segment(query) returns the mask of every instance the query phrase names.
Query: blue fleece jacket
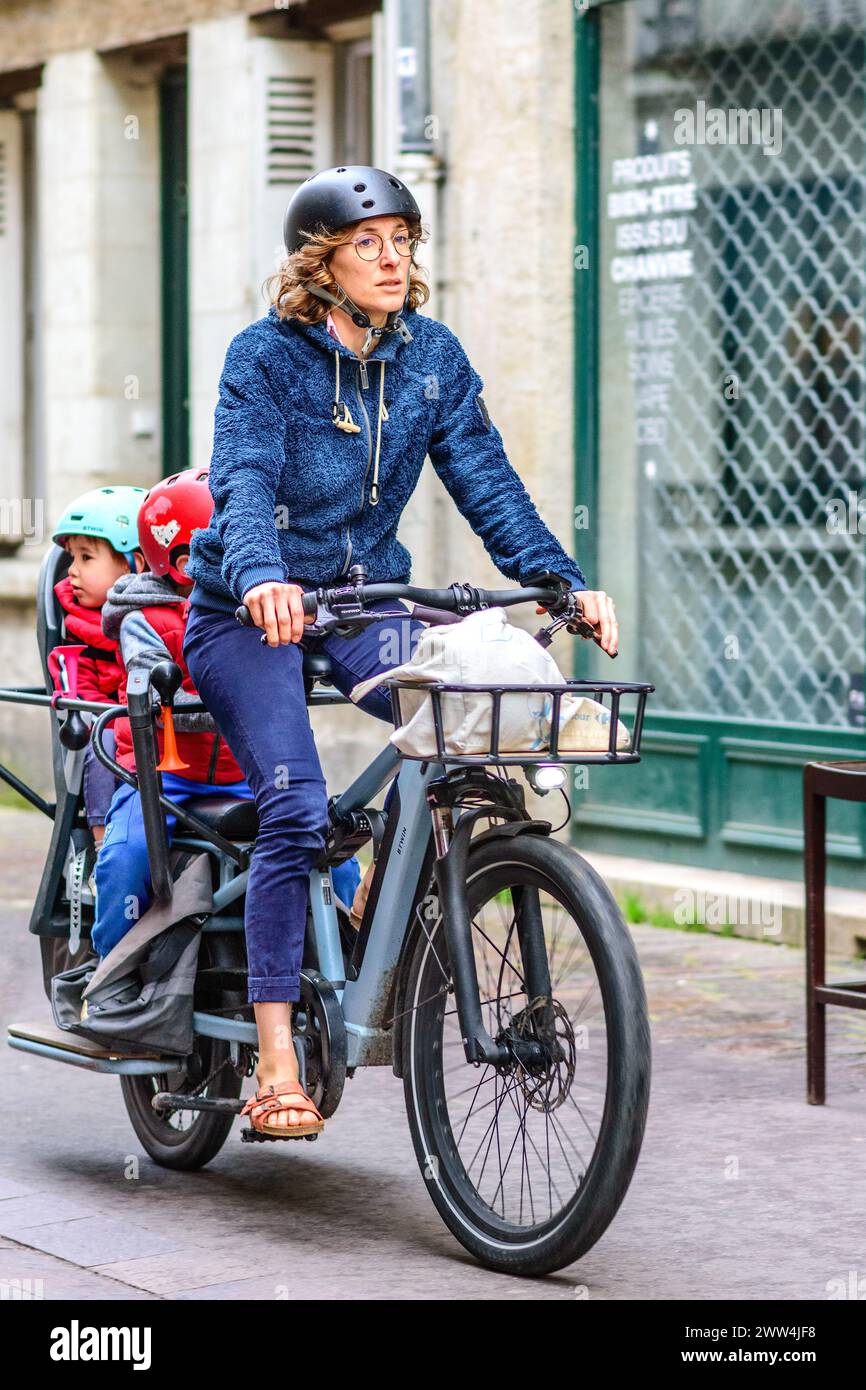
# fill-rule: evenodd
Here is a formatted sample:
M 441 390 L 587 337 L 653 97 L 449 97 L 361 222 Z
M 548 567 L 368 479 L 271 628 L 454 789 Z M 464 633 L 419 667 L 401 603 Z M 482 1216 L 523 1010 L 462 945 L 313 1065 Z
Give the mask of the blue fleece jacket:
M 370 581 L 410 579 L 411 555 L 397 538 L 397 526 L 427 457 L 499 570 L 517 584 L 544 568 L 564 576 L 576 590 L 588 587 L 579 567 L 544 524 L 506 453 L 481 397 L 483 385 L 456 336 L 441 322 L 409 310 L 402 317 L 413 338 L 405 343 L 396 332 L 383 335 L 364 362 L 328 334 L 324 321 L 311 326 L 280 318 L 272 305 L 268 314 L 243 329 L 229 343 L 220 380 L 209 482 L 215 505 L 209 528 L 193 533 L 188 573 L 195 581 L 192 603 L 232 610 L 253 585 L 273 580 L 311 587 L 337 580 L 353 563 L 364 562 Z M 356 429 L 339 430 L 332 417 L 342 418 L 345 406 Z

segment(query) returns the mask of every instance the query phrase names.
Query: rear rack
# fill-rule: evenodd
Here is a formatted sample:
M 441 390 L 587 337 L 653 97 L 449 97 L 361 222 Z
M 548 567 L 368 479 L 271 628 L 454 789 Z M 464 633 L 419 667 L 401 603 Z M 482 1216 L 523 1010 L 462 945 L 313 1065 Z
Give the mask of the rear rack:
M 391 686 L 392 716 L 396 730 L 404 724 L 399 692 L 404 690 L 419 694 L 429 694 L 437 747 L 421 755 L 398 751 L 401 758 L 420 762 L 431 761 L 459 765 L 531 765 L 554 762 L 561 764 L 627 764 L 640 762 L 640 748 L 647 696 L 656 689 L 651 683 L 571 680 L 553 684 L 517 683 L 484 684 L 435 682 L 420 684 L 404 680 L 382 682 Z M 501 702 L 504 693 L 526 693 L 551 696 L 550 739 L 546 746 L 528 750 L 500 750 Z M 490 750 L 461 754 L 448 751 L 443 716 L 442 695 L 489 694 L 491 699 Z M 559 750 L 562 699 L 567 695 L 589 697 L 604 705 L 609 714 L 608 747 L 595 750 Z M 620 720 L 629 728 L 630 742 L 627 749 L 617 749 L 616 740 Z M 632 710 L 621 708 L 622 697 L 634 697 Z

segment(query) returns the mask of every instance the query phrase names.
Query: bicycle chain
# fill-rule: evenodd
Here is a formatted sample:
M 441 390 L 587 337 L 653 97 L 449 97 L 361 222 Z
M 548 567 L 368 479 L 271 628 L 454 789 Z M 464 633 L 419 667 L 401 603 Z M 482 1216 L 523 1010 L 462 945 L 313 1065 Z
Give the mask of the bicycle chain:
M 226 1066 L 234 1066 L 230 1053 L 206 1078 L 195 1087 L 186 1093 L 193 1096 L 202 1093 L 205 1089 L 219 1074 Z M 244 1076 L 248 1076 L 252 1074 L 249 1064 L 250 1058 L 245 1061 Z M 245 1043 L 240 1046 L 246 1048 Z
M 230 1055 L 223 1060 L 217 1068 L 196 1087 L 188 1094 L 195 1095 L 200 1094 L 231 1061 Z

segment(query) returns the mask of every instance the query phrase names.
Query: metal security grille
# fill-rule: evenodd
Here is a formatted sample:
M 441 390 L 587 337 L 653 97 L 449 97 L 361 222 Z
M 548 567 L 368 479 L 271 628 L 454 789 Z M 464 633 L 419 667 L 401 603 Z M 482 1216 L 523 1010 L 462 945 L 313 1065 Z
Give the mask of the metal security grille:
M 864 101 L 865 0 L 773 5 L 756 0 L 667 4 L 638 0 L 630 24 L 639 153 L 688 149 L 698 198 L 688 217 L 694 274 L 681 282 L 684 301 L 671 354 L 666 435 L 662 444 L 638 447 L 642 669 L 657 685 L 656 709 L 828 726 L 849 721 L 849 693 L 863 678 L 866 502 L 864 471 Z M 702 102 L 709 108 L 781 110 L 781 152 L 767 156 L 757 143 L 679 144 L 674 139 L 675 111 Z

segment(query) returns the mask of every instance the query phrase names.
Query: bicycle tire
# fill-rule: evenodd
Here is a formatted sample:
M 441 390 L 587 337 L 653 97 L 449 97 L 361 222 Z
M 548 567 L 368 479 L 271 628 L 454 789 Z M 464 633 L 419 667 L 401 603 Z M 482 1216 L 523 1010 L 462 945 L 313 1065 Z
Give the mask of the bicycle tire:
M 593 868 L 571 847 L 530 832 L 510 839 L 492 840 L 470 851 L 466 880 L 474 941 L 480 931 L 477 914 L 505 888 L 534 889 L 562 905 L 575 923 L 597 977 L 603 1010 L 607 1056 L 596 1064 L 604 1069 L 607 1086 L 598 1137 L 579 1187 L 569 1202 L 534 1225 L 504 1220 L 505 1186 L 501 1176 L 503 1215 L 482 1196 L 470 1178 L 454 1134 L 445 1087 L 445 1018 L 452 1015 L 457 1033 L 456 1059 L 463 1062 L 466 1080 L 478 1072 L 462 1052 L 453 991 L 445 995 L 444 975 L 451 976 L 436 890 L 432 890 L 426 928 L 419 929 L 407 962 L 403 1066 L 405 1104 L 416 1155 L 431 1198 L 450 1231 L 483 1265 L 501 1272 L 532 1276 L 544 1275 L 576 1261 L 599 1240 L 624 1200 L 640 1151 L 648 1108 L 651 1064 L 649 1024 L 644 986 L 633 942 L 612 894 Z

